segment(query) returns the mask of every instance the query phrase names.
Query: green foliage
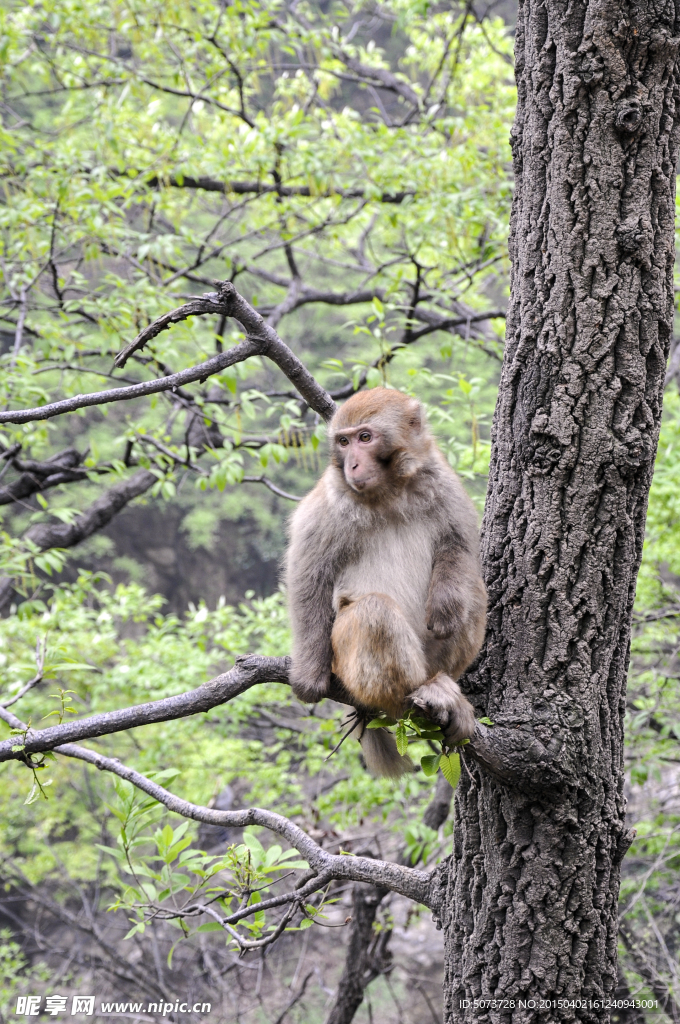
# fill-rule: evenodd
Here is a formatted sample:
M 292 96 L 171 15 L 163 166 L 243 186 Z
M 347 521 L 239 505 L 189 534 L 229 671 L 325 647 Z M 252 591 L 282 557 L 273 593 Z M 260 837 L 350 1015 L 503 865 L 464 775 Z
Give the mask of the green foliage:
M 99 847 L 115 859 L 123 876 L 128 876 L 126 885 L 108 909 L 124 909 L 133 924 L 126 938 L 145 931 L 148 920 L 169 920 L 180 929 L 184 937 L 206 931 L 223 930 L 227 941 L 239 948 L 239 941 L 257 941 L 274 929 L 264 911 L 257 910 L 231 928 L 225 918 L 235 911 L 259 906 L 281 874 L 309 867 L 294 850 L 284 851 L 274 843 L 266 851 L 252 830 L 245 830 L 242 844 L 229 846 L 223 856 L 210 856 L 192 847 L 188 820 L 174 828 L 170 823 L 151 831 L 154 821 L 165 816 L 165 809 L 153 799 L 144 797 L 130 784 L 115 778 L 117 802 L 109 808 L 121 824 L 116 847 Z M 150 774 L 155 782 L 169 782 L 180 773 L 174 769 Z M 304 920 L 310 921 L 319 913 L 320 907 L 312 906 Z M 168 959 L 171 964 L 173 946 Z
M 640 950 L 647 963 L 651 963 L 670 992 L 676 990 L 676 952 L 679 921 L 677 913 L 677 883 L 680 860 L 680 818 L 677 805 L 677 774 L 680 713 L 677 654 L 680 642 L 680 563 L 677 558 L 680 529 L 677 482 L 680 471 L 680 400 L 675 383 L 666 388 L 659 445 L 649 503 L 642 564 L 637 587 L 627 701 L 626 728 L 626 761 L 630 786 L 629 807 L 637 836 L 624 862 L 621 887 L 621 917 L 623 928 L 633 935 L 638 948 L 638 960 L 631 960 L 626 947 L 622 947 L 623 963 L 627 968 L 632 988 L 642 997 L 656 998 L 659 988 L 651 992 L 643 975 L 642 989 L 638 974 Z
M 11 929 L 0 929 L 0 1014 L 5 1020 L 15 1013 L 17 996 L 31 992 L 31 986 L 47 981 L 50 976 L 49 968 L 42 962 L 29 964 L 18 943 L 13 939 Z
M 412 710 L 405 718 L 397 721 L 384 714 L 379 716 L 368 723 L 367 728 L 391 728 L 395 726 L 395 739 L 399 754 L 403 755 L 407 753 L 410 743 L 415 743 L 433 748 L 439 746 L 439 752 L 420 755 L 420 766 L 424 775 L 429 778 L 437 774 L 440 768 L 444 777 L 454 790 L 457 786 L 461 771 L 460 750 L 450 750 L 442 730 L 429 719 Z M 486 724 L 492 724 L 489 719 L 481 719 Z M 460 746 L 467 744 L 470 740 L 465 740 Z
M 13 697 L 35 673 L 36 643 L 44 644 L 43 682 L 30 690 L 16 707 L 24 719 L 37 722 L 54 712 L 54 692 L 62 706 L 86 714 L 128 706 L 189 690 L 227 667 L 236 654 L 252 652 L 279 656 L 288 649 L 289 633 L 281 594 L 264 599 L 251 598 L 234 609 L 221 602 L 213 612 L 203 606 L 191 609 L 184 620 L 160 614 L 160 598 L 150 598 L 139 585 L 121 585 L 111 591 L 104 582 L 84 572 L 73 585 L 54 586 L 50 599 L 37 599 L 0 623 L 0 694 Z M 402 786 L 370 777 L 361 766 L 358 745 L 347 742 L 329 763 L 324 763 L 342 728 L 339 712 L 323 705 L 310 717 L 302 718 L 287 686 L 271 684 L 249 690 L 228 706 L 194 718 L 149 726 L 98 741 L 98 746 L 147 774 L 182 766 L 172 788 L 190 801 L 206 805 L 229 781 L 248 780 L 248 802 L 300 817 L 304 825 L 323 820 L 336 829 L 350 829 L 374 814 L 399 834 L 416 809 L 429 799 L 429 786 L 424 778 L 408 778 Z M 4 766 L 0 810 L 6 823 L 0 843 L 33 882 L 59 874 L 62 859 L 83 880 L 93 876 L 101 828 L 110 829 L 102 804 L 112 807 L 111 781 L 105 774 L 87 783 L 87 801 L 79 781 L 83 769 L 63 758 L 50 761 L 50 800 L 22 806 L 28 795 L 35 797 L 25 766 L 15 762 Z M 318 796 L 310 800 L 303 787 L 306 779 L 314 778 Z M 58 839 L 74 830 L 74 838 Z
M 420 305 L 444 321 L 489 306 L 488 287 L 503 295 L 511 183 L 508 138 L 515 89 L 505 60 L 511 48 L 503 22 L 467 23 L 460 39 L 460 11 L 424 9 L 418 2 L 393 2 L 385 21 L 392 35 L 382 46 L 362 35 L 360 7 L 286 9 L 277 1 L 223 7 L 210 0 L 168 6 L 155 0 L 85 4 L 68 0 L 38 0 L 0 11 L 3 89 L 13 100 L 1 128 L 4 201 L 0 213 L 4 323 L 19 349 L 1 356 L 0 403 L 3 408 L 38 404 L 111 385 L 111 357 L 148 321 L 217 279 L 231 278 L 265 314 L 284 298 L 293 258 L 306 287 L 321 294 L 369 289 L 366 302 L 351 301 L 351 319 L 333 302 L 294 307 L 283 329 L 323 383 L 331 387 L 367 372 L 369 386 L 384 382 L 412 389 L 428 402 L 450 458 L 483 490 L 499 341 L 454 336 L 438 331 L 413 343 Z M 294 477 L 303 491 L 318 471 L 319 430 L 256 357 L 184 391 L 181 404 L 170 395 L 74 417 L 68 426 L 55 421 L 5 427 L 0 442 L 42 458 L 61 442 L 86 444 L 87 479 L 43 507 L 48 516 L 67 516 L 93 488 L 125 475 L 133 464 L 152 468 L 158 477 L 153 496 L 172 503 L 185 475 L 200 491 L 228 493 L 251 471 Z M 126 381 L 186 367 L 241 339 L 240 326 L 193 318 L 160 335 L 125 368 Z M 391 67 L 420 101 L 418 112 L 376 106 L 369 69 Z M 201 458 L 188 441 L 183 413 L 189 408 L 221 437 Z M 342 82 L 343 61 L 361 61 L 367 81 L 350 88 Z M 58 572 L 61 554 L 48 552 L 40 569 Z M 242 196 L 229 182 L 254 183 L 263 190 Z M 198 179 L 224 184 L 225 194 L 194 187 Z M 12 522 L 23 529 L 22 510 L 13 510 Z M 437 364 L 453 371 L 438 377 Z

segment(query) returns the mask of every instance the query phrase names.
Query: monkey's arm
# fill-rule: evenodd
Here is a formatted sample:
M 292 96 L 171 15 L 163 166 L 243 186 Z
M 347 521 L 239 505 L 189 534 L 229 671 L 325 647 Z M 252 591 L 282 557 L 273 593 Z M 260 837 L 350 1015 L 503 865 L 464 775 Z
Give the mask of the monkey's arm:
M 463 545 L 458 538 L 452 537 L 437 546 L 434 558 L 426 611 L 427 627 L 437 639 L 456 638 L 456 661 L 463 663 L 460 672 L 474 659 L 483 641 L 486 611 L 486 594 L 478 558 Z
M 293 636 L 291 686 L 297 697 L 306 702 L 317 702 L 329 693 L 332 657 L 331 636 L 335 615 L 332 601 L 335 578 L 333 545 L 329 541 L 326 512 L 322 495 L 315 489 L 301 504 L 293 517 L 286 567 L 286 582 L 290 620 Z

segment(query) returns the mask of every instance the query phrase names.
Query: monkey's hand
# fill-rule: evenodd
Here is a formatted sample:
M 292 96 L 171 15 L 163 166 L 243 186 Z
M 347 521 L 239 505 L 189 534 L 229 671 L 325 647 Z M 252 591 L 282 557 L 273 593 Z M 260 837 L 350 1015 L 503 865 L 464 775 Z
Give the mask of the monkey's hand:
M 462 740 L 472 738 L 476 730 L 476 721 L 474 709 L 468 700 L 463 696 L 457 683 L 444 673 L 438 673 L 433 679 L 416 689 L 409 697 L 410 702 L 440 726 L 449 745 L 461 744 Z
M 319 666 L 308 663 L 294 661 L 290 676 L 290 682 L 293 692 L 297 698 L 306 703 L 316 703 L 328 695 L 330 688 L 331 669 L 330 664 L 326 670 Z
M 456 628 L 456 619 L 449 608 L 429 602 L 426 610 L 427 622 L 427 629 L 432 632 L 437 639 L 445 639 L 451 636 L 454 632 Z

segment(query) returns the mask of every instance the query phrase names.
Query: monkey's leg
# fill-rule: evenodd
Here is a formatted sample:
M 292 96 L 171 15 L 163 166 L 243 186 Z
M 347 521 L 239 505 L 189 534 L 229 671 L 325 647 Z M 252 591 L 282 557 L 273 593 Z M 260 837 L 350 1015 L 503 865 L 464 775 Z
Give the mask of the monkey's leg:
M 461 692 L 457 683 L 443 672 L 439 672 L 436 676 L 413 692 L 409 700 L 417 707 L 421 709 L 442 728 L 447 742 L 451 745 L 459 744 L 462 740 L 473 737 L 476 727 L 476 721 L 473 707 Z
M 427 678 L 426 661 L 420 639 L 393 599 L 381 593 L 371 593 L 341 604 L 332 632 L 333 670 L 348 691 L 360 705 L 383 710 L 395 717 L 401 717 L 405 710 L 405 698 Z

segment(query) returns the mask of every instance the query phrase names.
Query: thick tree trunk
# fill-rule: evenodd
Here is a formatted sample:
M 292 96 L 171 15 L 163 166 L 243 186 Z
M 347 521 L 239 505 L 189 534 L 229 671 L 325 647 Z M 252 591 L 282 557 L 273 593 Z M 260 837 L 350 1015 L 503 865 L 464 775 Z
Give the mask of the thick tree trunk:
M 516 194 L 511 228 L 512 294 L 506 353 L 495 420 L 489 492 L 483 530 L 483 556 L 490 601 L 487 644 L 465 687 L 496 726 L 471 747 L 457 796 L 454 853 L 439 872 L 446 951 L 446 1021 L 606 1021 L 617 984 L 617 903 L 620 861 L 630 841 L 624 822 L 623 773 L 623 716 L 631 615 L 659 427 L 663 382 L 673 320 L 674 189 L 678 128 L 677 55 L 680 31 L 680 4 L 664 0 L 520 0 L 516 48 L 519 101 L 513 136 Z

